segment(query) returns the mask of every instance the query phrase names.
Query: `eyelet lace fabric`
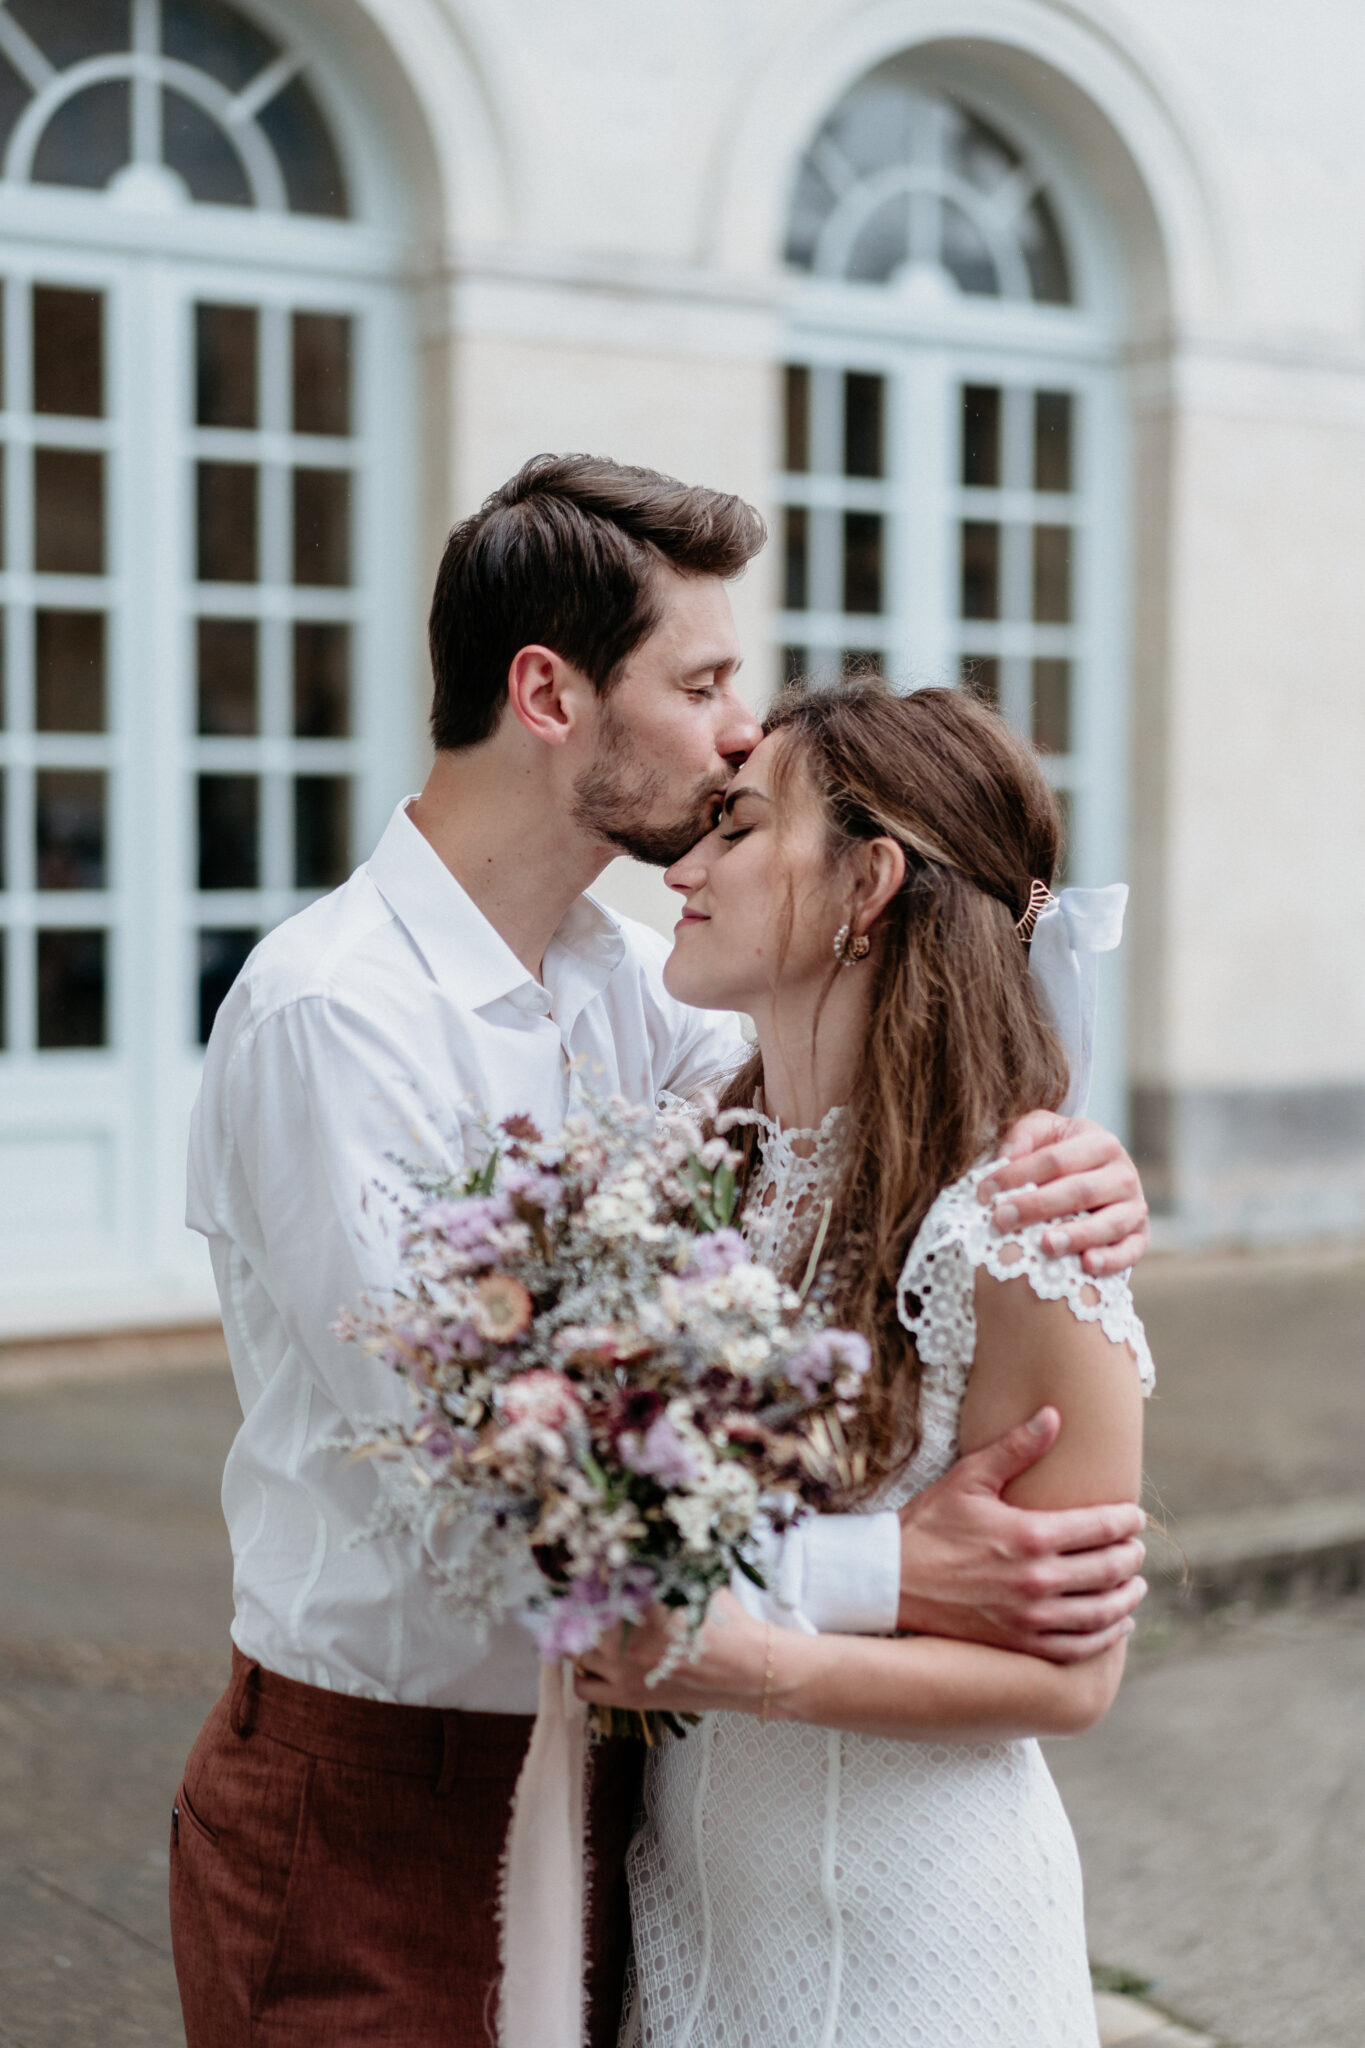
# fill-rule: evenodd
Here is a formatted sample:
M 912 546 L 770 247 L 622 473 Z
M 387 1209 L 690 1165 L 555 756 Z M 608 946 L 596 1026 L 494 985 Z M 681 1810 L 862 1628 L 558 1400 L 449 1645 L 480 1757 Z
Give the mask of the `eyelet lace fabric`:
M 647 1764 L 644 1823 L 629 1856 L 637 1985 L 621 2048 L 1097 2048 L 1086 1950 L 1080 1868 L 1070 1827 L 1036 1742 L 947 1745 L 893 1740 L 783 1723 L 764 1728 L 752 1715 L 710 1713 L 690 1736 L 653 1752 Z M 1145 1387 L 1151 1387 L 1151 1358 L 1123 1276 L 1092 1282 L 1075 1259 L 1044 1254 L 1040 1226 L 1001 1238 L 976 1198 L 984 1163 L 940 1195 L 910 1249 L 898 1299 L 922 1360 L 921 1441 L 913 1463 L 878 1505 L 903 1505 L 956 1460 L 960 1415 L 975 1346 L 974 1273 L 980 1264 L 1004 1280 L 1023 1275 L 1042 1299 L 1065 1300 L 1082 1321 L 1098 1321 L 1112 1341 L 1131 1345 Z M 827 1183 L 839 1138 L 837 1116 L 815 1133 L 782 1133 L 763 1119 L 764 1161 L 746 1202 L 744 1231 L 757 1256 L 777 1259 Z

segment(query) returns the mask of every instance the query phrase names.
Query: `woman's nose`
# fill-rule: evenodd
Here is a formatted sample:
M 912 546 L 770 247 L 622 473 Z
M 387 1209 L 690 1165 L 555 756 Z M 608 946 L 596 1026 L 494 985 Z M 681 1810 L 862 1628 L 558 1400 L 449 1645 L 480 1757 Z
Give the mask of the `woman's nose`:
M 694 849 L 666 870 L 664 876 L 665 885 L 686 896 L 699 887 L 704 877 L 704 869 Z

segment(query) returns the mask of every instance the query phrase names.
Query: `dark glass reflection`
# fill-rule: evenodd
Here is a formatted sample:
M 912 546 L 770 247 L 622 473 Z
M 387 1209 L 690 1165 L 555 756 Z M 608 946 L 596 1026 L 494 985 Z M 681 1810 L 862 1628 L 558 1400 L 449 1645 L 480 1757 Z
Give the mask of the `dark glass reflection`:
M 255 620 L 202 618 L 197 621 L 197 731 L 203 736 L 250 736 L 258 733 L 258 628 Z
M 994 260 L 976 224 L 967 213 L 952 200 L 945 199 L 940 202 L 941 236 L 941 261 L 964 293 L 975 295 L 998 295 L 1000 287 Z
M 853 281 L 883 284 L 908 261 L 910 247 L 910 202 L 905 194 L 898 193 L 890 197 L 874 210 L 857 235 L 845 267 L 845 273 Z
M 244 207 L 253 205 L 252 192 L 240 157 L 226 134 L 200 105 L 177 92 L 163 89 L 163 154 L 166 164 L 183 179 L 194 202 Z
M 808 561 L 809 515 L 806 507 L 786 507 L 783 514 L 784 528 L 783 555 L 784 579 L 784 608 L 788 610 L 806 609 L 809 598 Z
M 1001 474 L 1001 430 L 1002 392 L 998 387 L 964 386 L 962 396 L 962 481 L 965 486 L 981 488 L 999 488 Z
M 34 450 L 34 562 L 38 572 L 97 575 L 104 573 L 104 458 L 100 453 L 63 449 L 39 448 Z
M 197 467 L 197 570 L 199 581 L 255 582 L 258 572 L 257 498 L 257 466 L 218 462 L 200 462 Z
M 195 306 L 196 376 L 196 421 L 201 426 L 250 429 L 257 425 L 258 312 L 253 306 L 200 303 Z
M 35 775 L 35 844 L 37 885 L 40 890 L 96 890 L 106 887 L 106 777 L 103 771 L 42 769 Z
M 106 616 L 101 612 L 39 609 L 35 616 L 35 728 L 40 732 L 100 732 L 106 730 Z
M 805 365 L 787 365 L 784 370 L 784 469 L 790 473 L 803 473 L 809 469 L 809 427 L 810 371 Z
M 131 159 L 130 88 L 125 80 L 99 82 L 73 95 L 57 108 L 46 125 L 34 155 L 32 177 L 35 183 L 99 190 Z
M 968 619 L 997 619 L 1000 614 L 1000 526 L 992 522 L 967 521 L 962 524 L 961 579 L 961 615 Z
M 295 432 L 339 436 L 351 434 L 352 319 L 345 315 L 295 311 L 292 322 L 293 425 Z
M 161 0 L 161 40 L 164 54 L 206 72 L 236 95 L 280 54 L 280 45 L 226 0 Z
M 1070 304 L 1072 299 L 1072 290 L 1064 244 L 1052 207 L 1044 195 L 1040 193 L 1019 223 L 1020 237 L 1035 300 L 1043 303 Z
M 201 775 L 198 779 L 198 886 L 200 890 L 253 889 L 259 886 L 259 780 L 252 775 Z
M 1071 562 L 1072 528 L 1065 526 L 1036 526 L 1033 531 L 1033 619 L 1040 623 L 1067 623 L 1071 616 Z
M 314 97 L 302 77 L 297 76 L 259 111 L 258 122 L 274 149 L 285 183 L 289 207 L 292 212 L 346 219 L 349 209 L 344 173 L 329 130 Z
M 1034 394 L 1034 489 L 1040 492 L 1069 492 L 1072 488 L 1072 394 L 1062 391 L 1039 391 Z
M 32 302 L 33 409 L 36 413 L 98 418 L 104 414 L 103 335 L 104 296 L 99 292 L 39 286 L 34 286 Z
M 344 470 L 301 468 L 293 471 L 294 555 L 294 581 L 297 586 L 343 587 L 350 582 L 350 473 Z
M 7 9 L 58 71 L 91 57 L 130 49 L 130 0 L 10 0 Z
M 1032 737 L 1034 745 L 1042 752 L 1065 754 L 1071 749 L 1071 663 L 1063 659 L 1041 658 L 1032 662 Z
M 294 629 L 294 734 L 301 738 L 345 738 L 351 732 L 351 634 L 348 625 L 328 622 L 296 622 Z
M 1000 701 L 1000 662 L 997 656 L 965 654 L 961 657 L 959 674 L 962 687 L 994 708 L 998 708 Z
M 198 1043 L 207 1044 L 217 1012 L 257 941 L 258 932 L 247 928 L 203 928 L 198 933 Z
M 350 871 L 350 780 L 343 776 L 302 776 L 295 780 L 295 884 L 301 888 L 333 888 L 346 879 Z
M 39 1050 L 94 1049 L 107 1045 L 108 934 L 101 929 L 41 930 L 37 933 L 37 1044 Z
M 882 609 L 883 570 L 882 565 L 883 520 L 881 515 L 858 512 L 846 512 L 843 517 L 843 610 L 847 613 L 879 613 Z
M 851 477 L 880 478 L 884 473 L 883 441 L 885 380 L 881 376 L 849 372 L 844 379 L 844 473 Z
M 0 53 L 0 150 L 6 146 L 15 124 L 31 99 L 31 92 L 27 84 Z

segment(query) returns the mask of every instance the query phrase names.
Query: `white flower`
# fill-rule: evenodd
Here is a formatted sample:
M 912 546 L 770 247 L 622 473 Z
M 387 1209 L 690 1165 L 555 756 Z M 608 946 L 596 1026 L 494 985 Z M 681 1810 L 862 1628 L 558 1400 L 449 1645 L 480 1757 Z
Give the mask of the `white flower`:
M 721 1345 L 721 1357 L 732 1372 L 741 1377 L 756 1376 L 764 1371 L 772 1354 L 772 1345 L 764 1335 L 754 1335 L 746 1338 L 733 1338 Z
M 705 1552 L 710 1546 L 712 1511 L 710 1502 L 703 1494 L 671 1495 L 665 1500 L 665 1511 L 678 1529 L 688 1550 L 695 1552 Z
M 707 1307 L 718 1313 L 737 1311 L 746 1312 L 756 1320 L 767 1320 L 776 1316 L 783 1304 L 784 1289 L 780 1280 L 767 1267 L 743 1262 L 709 1281 L 701 1292 L 701 1298 Z

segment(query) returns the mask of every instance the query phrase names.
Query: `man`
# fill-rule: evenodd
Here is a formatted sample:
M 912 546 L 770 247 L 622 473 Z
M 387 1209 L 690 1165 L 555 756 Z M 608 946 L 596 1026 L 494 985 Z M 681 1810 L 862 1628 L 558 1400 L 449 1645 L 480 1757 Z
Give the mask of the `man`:
M 419 798 L 399 808 L 371 859 L 349 882 L 265 939 L 224 1004 L 211 1039 L 191 1140 L 189 1221 L 209 1238 L 244 1417 L 222 1488 L 236 1566 L 233 1680 L 194 1747 L 175 1808 L 171 1916 L 189 2048 L 361 2041 L 407 2048 L 483 2043 L 497 1977 L 495 1906 L 501 1845 L 538 1688 L 531 1640 L 512 1623 L 483 1635 L 438 1602 L 415 1537 L 364 1535 L 379 1501 L 375 1472 L 338 1449 L 360 1419 L 398 1410 L 403 1397 L 379 1368 L 329 1333 L 339 1307 L 393 1280 L 394 1243 L 377 1189 L 399 1160 L 458 1165 L 458 1105 L 472 1099 L 495 1119 L 521 1110 L 552 1131 L 581 1087 L 647 1100 L 692 1092 L 739 1056 L 736 1029 L 673 1004 L 661 986 L 662 940 L 601 910 L 584 892 L 615 852 L 667 864 L 709 828 L 724 784 L 761 735 L 734 687 L 739 658 L 725 585 L 763 545 L 762 522 L 741 500 L 584 456 L 533 461 L 449 537 L 430 614 L 436 762 Z M 1139 1514 L 1124 1507 L 1037 1518 L 1003 1505 L 999 1491 L 1053 1441 L 1055 1416 L 964 1463 L 903 1516 L 826 1517 L 803 1534 L 794 1569 L 804 1611 L 824 1627 L 962 1634 L 1062 1658 L 1089 1655 L 1112 1640 L 1141 1596 Z M 1028 1121 L 999 1184 L 1025 1217 L 1092 1211 L 1071 1229 L 1101 1271 L 1141 1253 L 1145 1213 L 1132 1164 L 1096 1127 L 1045 1117 Z M 592 2040 L 614 2044 L 627 1923 L 620 1869 L 633 1794 L 625 1758 L 603 1754 L 590 1794 L 596 1877 L 589 1955 Z

